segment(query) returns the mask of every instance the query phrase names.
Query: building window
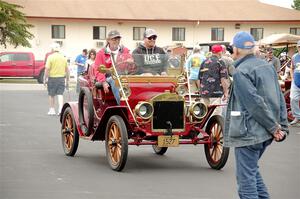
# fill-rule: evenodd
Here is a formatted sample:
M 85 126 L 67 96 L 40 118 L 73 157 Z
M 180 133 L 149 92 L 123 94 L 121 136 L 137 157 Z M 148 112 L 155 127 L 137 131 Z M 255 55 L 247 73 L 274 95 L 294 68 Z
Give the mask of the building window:
M 106 26 L 93 26 L 93 39 L 96 40 L 105 40 L 106 38 Z
M 292 27 L 294 28 L 290 28 L 290 34 L 299 35 L 300 35 L 300 27 Z
M 224 28 L 212 28 L 211 31 L 211 41 L 224 41 Z
M 255 41 L 258 41 L 263 38 L 263 30 L 265 29 L 261 28 L 251 28 L 250 31 L 251 35 L 254 37 Z
M 143 40 L 143 33 L 145 32 L 146 28 L 147 27 L 133 27 L 133 40 Z
M 52 39 L 65 39 L 65 25 L 52 25 Z
M 176 28 L 172 28 L 172 41 L 185 41 L 185 28 L 181 28 L 177 27 Z

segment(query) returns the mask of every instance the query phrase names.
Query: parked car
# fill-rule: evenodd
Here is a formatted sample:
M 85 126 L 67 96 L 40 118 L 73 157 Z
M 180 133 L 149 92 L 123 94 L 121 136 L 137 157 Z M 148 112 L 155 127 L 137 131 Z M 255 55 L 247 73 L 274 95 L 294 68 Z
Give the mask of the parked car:
M 43 78 L 45 69 L 45 65 L 43 60 L 35 60 L 35 57 L 33 53 L 29 52 L 1 52 L 0 55 L 0 78 L 10 78 L 14 77 L 21 78 L 28 78 L 28 77 L 37 79 L 38 83 L 43 83 Z
M 74 156 L 77 150 L 80 138 L 92 141 L 104 141 L 106 149 L 106 157 L 111 168 L 116 171 L 121 171 L 125 166 L 127 159 L 129 145 L 151 145 L 155 154 L 162 155 L 167 152 L 168 147 L 176 147 L 187 144 L 192 145 L 203 144 L 207 161 L 211 168 L 220 170 L 226 164 L 229 153 L 229 148 L 223 147 L 223 118 L 218 115 L 213 115 L 214 110 L 218 105 L 207 106 L 199 101 L 198 95 L 194 93 L 190 93 L 189 84 L 183 68 L 184 59 L 179 58 L 182 62 L 175 66 L 167 61 L 165 62 L 166 71 L 167 75 L 159 75 L 147 67 L 147 73 L 139 73 L 136 62 L 123 60 L 118 60 L 109 70 L 101 67 L 99 71 L 111 75 L 120 89 L 121 97 L 121 102 L 118 106 L 111 89 L 109 93 L 105 93 L 101 83 L 95 81 L 93 74 L 90 70 L 85 74 L 79 77 L 81 88 L 78 101 L 68 102 L 64 104 L 60 120 L 61 122 L 61 136 L 64 153 L 68 156 Z M 161 58 L 168 55 L 156 55 L 151 55 L 153 59 L 149 60 L 153 63 L 162 63 L 157 58 L 158 57 L 168 61 L 170 57 Z

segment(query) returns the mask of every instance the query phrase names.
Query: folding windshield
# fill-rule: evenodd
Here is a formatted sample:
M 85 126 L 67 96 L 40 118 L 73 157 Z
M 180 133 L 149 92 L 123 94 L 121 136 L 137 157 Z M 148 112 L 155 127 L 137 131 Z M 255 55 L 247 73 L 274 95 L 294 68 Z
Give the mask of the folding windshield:
M 177 56 L 169 54 L 122 54 L 117 57 L 115 64 L 115 67 L 119 76 L 150 76 L 148 77 L 157 76 L 177 76 L 182 73 L 182 69 L 184 64 L 180 56 Z

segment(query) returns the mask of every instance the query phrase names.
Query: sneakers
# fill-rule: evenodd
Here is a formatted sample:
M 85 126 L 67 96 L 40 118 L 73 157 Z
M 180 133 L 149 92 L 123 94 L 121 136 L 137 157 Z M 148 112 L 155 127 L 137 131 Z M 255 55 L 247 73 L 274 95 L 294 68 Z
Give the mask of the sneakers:
M 54 109 L 52 108 L 50 108 L 47 114 L 50 115 L 55 115 L 56 114 Z
M 291 122 L 290 121 L 289 125 L 294 125 L 300 123 L 300 120 L 296 118 Z

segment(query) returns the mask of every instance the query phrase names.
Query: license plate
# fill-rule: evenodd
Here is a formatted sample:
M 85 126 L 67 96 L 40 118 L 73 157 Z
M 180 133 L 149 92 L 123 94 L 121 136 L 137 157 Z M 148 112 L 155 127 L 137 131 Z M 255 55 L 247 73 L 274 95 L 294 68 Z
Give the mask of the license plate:
M 158 136 L 158 146 L 161 147 L 175 147 L 179 146 L 179 137 L 178 135 L 175 135 L 171 136 Z

